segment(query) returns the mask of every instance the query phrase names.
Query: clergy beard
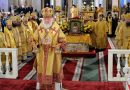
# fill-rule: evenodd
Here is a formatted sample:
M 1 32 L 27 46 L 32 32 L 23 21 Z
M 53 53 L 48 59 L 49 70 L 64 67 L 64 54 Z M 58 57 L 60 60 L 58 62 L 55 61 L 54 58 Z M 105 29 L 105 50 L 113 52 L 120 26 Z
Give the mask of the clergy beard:
M 28 25 L 27 22 L 22 23 L 26 26 Z
M 19 22 L 17 22 L 17 26 L 20 26 L 22 24 Z
M 12 27 L 8 27 L 9 30 L 12 30 Z
M 43 19 L 43 25 L 45 29 L 49 29 L 52 25 L 53 20 L 51 19 L 53 18 L 49 18 L 47 19 Z
M 126 26 L 129 27 L 130 27 L 130 22 L 126 22 Z
M 13 27 L 17 27 L 17 24 L 16 23 L 12 23 Z

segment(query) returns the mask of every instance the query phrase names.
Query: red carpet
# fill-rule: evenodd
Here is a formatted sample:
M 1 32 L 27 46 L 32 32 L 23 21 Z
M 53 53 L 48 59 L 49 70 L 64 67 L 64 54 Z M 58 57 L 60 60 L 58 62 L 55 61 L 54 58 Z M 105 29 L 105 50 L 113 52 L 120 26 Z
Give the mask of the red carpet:
M 22 79 L 32 70 L 33 66 L 33 64 L 34 60 L 32 60 L 26 64 L 18 73 L 18 75 L 19 75 L 17 79 Z
M 74 73 L 77 63 L 78 62 L 74 60 L 72 61 L 67 60 L 67 62 L 66 62 L 64 67 L 63 68 L 64 72 L 63 70 L 64 76 L 64 80 L 68 80 L 71 81 L 73 77 Z
M 76 82 L 68 81 L 64 81 L 63 83 L 63 87 L 69 90 L 124 90 L 122 83 L 114 82 L 116 83 L 108 82 Z M 37 90 L 35 89 L 36 81 L 28 80 L 1 80 L 0 78 L 0 90 Z
M 116 82 L 112 83 L 114 82 L 74 82 L 68 81 L 70 82 L 66 81 L 63 83 L 63 85 L 64 87 L 70 90 L 124 90 L 122 83 Z

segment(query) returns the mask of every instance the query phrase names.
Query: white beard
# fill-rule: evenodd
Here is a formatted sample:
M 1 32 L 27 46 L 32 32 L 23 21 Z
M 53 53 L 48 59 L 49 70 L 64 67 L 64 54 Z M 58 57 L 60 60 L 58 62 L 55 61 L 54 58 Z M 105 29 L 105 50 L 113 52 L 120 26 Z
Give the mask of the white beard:
M 46 23 L 43 18 L 43 25 L 45 29 L 48 29 L 52 26 L 53 20 L 52 18 L 49 23 Z

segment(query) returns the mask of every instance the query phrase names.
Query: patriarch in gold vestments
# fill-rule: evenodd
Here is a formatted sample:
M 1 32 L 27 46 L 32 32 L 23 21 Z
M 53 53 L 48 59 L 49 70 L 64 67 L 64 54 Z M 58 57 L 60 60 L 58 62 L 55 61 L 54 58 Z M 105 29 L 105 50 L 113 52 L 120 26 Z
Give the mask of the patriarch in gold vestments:
M 96 23 L 95 26 L 96 40 L 96 46 L 97 44 L 96 48 L 99 49 L 105 49 L 106 48 L 108 43 L 107 39 L 107 35 L 108 29 L 107 24 L 105 20 L 103 20 L 103 13 L 99 13 L 99 19 Z
M 66 38 L 64 34 L 60 28 L 60 27 L 57 23 L 52 16 L 53 14 L 53 10 L 51 8 L 47 7 L 43 9 L 42 10 L 43 20 L 39 26 L 39 28 L 35 31 L 34 36 L 33 34 L 34 39 L 32 43 L 34 50 L 36 53 L 36 57 L 35 64 L 37 71 L 37 81 L 40 85 L 40 88 L 43 89 L 50 90 L 54 90 L 54 84 L 55 82 L 59 83 L 61 82 L 63 77 L 62 64 L 61 51 L 65 49 Z

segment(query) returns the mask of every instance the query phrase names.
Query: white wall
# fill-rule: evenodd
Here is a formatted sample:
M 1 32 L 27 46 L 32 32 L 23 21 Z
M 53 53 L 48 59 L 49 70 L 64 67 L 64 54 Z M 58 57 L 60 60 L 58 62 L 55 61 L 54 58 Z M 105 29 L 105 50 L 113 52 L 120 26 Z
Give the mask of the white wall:
M 8 8 L 9 4 L 8 0 L 0 0 L 0 9 L 5 9 L 3 10 L 8 11 L 9 7 Z
M 56 7 L 57 6 L 61 6 L 62 4 L 61 0 L 55 0 Z
M 99 4 L 101 4 L 103 8 L 103 4 L 104 0 L 94 0 L 95 6 L 98 7 L 99 7 Z
M 112 6 L 118 6 L 119 5 L 118 1 L 120 0 L 112 0 Z
M 78 0 L 77 6 L 80 12 L 82 9 L 82 5 L 83 7 L 82 0 Z
M 79 0 L 73 0 L 73 4 L 76 5 L 77 5 L 78 1 Z

